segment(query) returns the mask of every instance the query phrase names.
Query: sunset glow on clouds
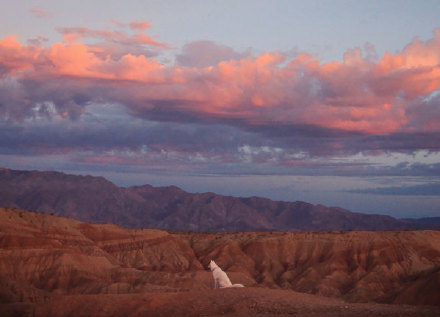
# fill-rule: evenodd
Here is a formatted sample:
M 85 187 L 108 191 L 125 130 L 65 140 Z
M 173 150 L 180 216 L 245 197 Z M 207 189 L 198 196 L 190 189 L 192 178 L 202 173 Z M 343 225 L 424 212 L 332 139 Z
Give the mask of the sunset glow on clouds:
M 179 47 L 162 39 L 160 29 L 153 32 L 154 23 L 146 19 L 123 20 L 111 18 L 107 29 L 99 29 L 84 25 L 53 27 L 62 40 L 51 40 L 46 33 L 27 39 L 12 33 L 0 39 L 0 137 L 1 163 L 6 166 L 29 168 L 38 160 L 34 168 L 73 170 L 145 171 L 155 173 L 176 173 L 180 175 L 276 175 L 403 176 L 411 177 L 440 176 L 440 164 L 437 160 L 440 150 L 440 28 L 433 28 L 430 39 L 408 38 L 407 46 L 378 55 L 373 43 L 347 49 L 340 60 L 323 60 L 311 52 L 274 50 L 263 52 L 250 48 L 240 50 L 222 43 L 202 38 Z M 56 18 L 56 11 L 31 8 L 28 13 L 41 20 Z
M 166 65 L 159 63 L 155 55 L 159 55 L 169 45 L 153 39 L 143 32 L 150 25 L 140 21 L 127 24 L 139 32 L 133 34 L 116 31 L 92 30 L 86 27 L 58 28 L 65 41 L 46 46 L 21 44 L 13 34 L 0 41 L 0 67 L 2 78 L 2 87 L 14 86 L 13 96 L 21 95 L 17 101 L 11 96 L 3 96 L 2 118 L 12 120 L 21 120 L 34 115 L 33 110 L 37 104 L 53 104 L 58 114 L 63 116 L 66 112 L 77 115 L 86 110 L 88 103 L 117 103 L 126 108 L 132 115 L 154 120 L 154 112 L 177 111 L 201 121 L 207 120 L 216 122 L 239 121 L 240 126 L 256 126 L 269 124 L 304 125 L 375 135 L 387 135 L 398 132 L 438 132 L 440 128 L 440 115 L 437 109 L 430 107 L 431 95 L 440 88 L 440 29 L 434 30 L 433 38 L 425 43 L 416 38 L 396 54 L 386 53 L 382 58 L 374 58 L 371 53 L 356 48 L 346 51 L 343 61 L 321 63 L 314 57 L 305 53 L 289 58 L 277 51 L 254 56 L 250 54 L 237 58 L 231 58 L 204 66 L 182 66 L 177 63 Z M 175 121 L 175 117 L 171 115 L 169 119 L 161 116 L 162 121 Z M 211 53 L 216 47 L 211 44 L 209 48 Z M 218 45 L 220 53 L 226 49 Z M 63 90 L 62 100 L 57 95 Z M 56 87 L 47 84 L 56 81 Z
M 136 33 L 113 31 L 92 30 L 85 27 L 57 28 L 65 40 L 47 46 L 21 44 L 13 34 L 0 41 L 1 99 L 1 116 L 5 122 L 20 122 L 44 114 L 50 122 L 54 116 L 76 120 L 93 104 L 117 104 L 134 118 L 163 122 L 224 124 L 245 131 L 254 131 L 268 136 L 281 127 L 287 131 L 282 138 L 295 138 L 296 129 L 338 135 L 342 142 L 333 144 L 333 151 L 346 150 L 345 139 L 356 137 L 392 136 L 400 134 L 440 133 L 440 111 L 434 105 L 440 99 L 435 93 L 440 87 L 440 29 L 434 30 L 433 38 L 426 42 L 415 39 L 399 52 L 395 54 L 386 53 L 382 58 L 375 58 L 372 46 L 367 53 L 358 48 L 347 50 L 342 61 L 322 63 L 312 56 L 304 53 L 290 59 L 277 51 L 254 56 L 250 53 L 244 56 L 215 43 L 199 43 L 198 50 L 191 51 L 193 59 L 204 58 L 204 44 L 213 56 L 216 48 L 226 55 L 224 60 L 201 66 L 185 66 L 178 63 L 160 64 L 157 58 L 169 45 L 152 39 L 143 32 L 150 26 L 147 22 L 137 21 L 125 24 Z M 438 150 L 439 141 L 429 144 L 429 150 Z M 370 150 L 359 145 L 354 151 Z M 404 144 L 400 150 L 416 150 L 412 146 L 406 149 Z M 290 148 L 287 141 L 281 148 Z M 385 146 L 379 150 L 390 150 Z

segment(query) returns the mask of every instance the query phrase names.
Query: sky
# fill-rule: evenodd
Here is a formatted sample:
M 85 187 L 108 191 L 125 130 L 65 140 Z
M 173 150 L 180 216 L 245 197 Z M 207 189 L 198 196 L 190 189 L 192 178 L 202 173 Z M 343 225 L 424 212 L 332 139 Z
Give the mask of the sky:
M 0 1 L 0 167 L 24 170 L 54 170 L 75 174 L 103 176 L 120 186 L 147 184 L 158 186 L 176 185 L 190 192 L 208 192 L 237 196 L 262 196 L 277 200 L 301 201 L 345 208 L 355 212 L 387 214 L 398 218 L 440 216 L 440 1 L 296 1 L 292 0 L 188 1 L 109 0 L 69 1 Z

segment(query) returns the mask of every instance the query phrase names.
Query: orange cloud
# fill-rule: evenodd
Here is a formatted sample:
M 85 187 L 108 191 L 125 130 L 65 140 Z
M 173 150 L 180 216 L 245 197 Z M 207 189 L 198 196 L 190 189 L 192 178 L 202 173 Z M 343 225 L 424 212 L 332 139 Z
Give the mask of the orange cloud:
M 128 45 L 137 45 L 146 44 L 161 47 L 167 47 L 166 43 L 162 43 L 154 40 L 146 34 L 138 33 L 132 35 L 128 35 L 124 33 L 116 31 L 99 30 L 95 30 L 85 27 L 63 27 L 57 29 L 63 36 L 64 40 L 68 43 L 75 42 L 84 38 L 88 38 L 102 40 L 109 42 L 113 42 Z
M 33 14 L 35 17 L 40 18 L 52 17 L 54 14 L 51 12 L 46 11 L 42 9 L 36 8 L 34 8 L 28 11 Z
M 210 120 L 237 119 L 250 125 L 260 122 L 288 125 L 312 125 L 330 129 L 346 130 L 378 135 L 411 130 L 440 129 L 433 119 L 440 116 L 434 112 L 428 117 L 421 115 L 421 108 L 428 109 L 424 100 L 440 88 L 440 30 L 435 30 L 433 39 L 426 42 L 415 39 L 399 53 L 393 54 L 387 53 L 380 59 L 376 61 L 365 55 L 359 47 L 346 52 L 343 61 L 335 61 L 322 64 L 310 55 L 302 54 L 290 61 L 280 52 L 265 53 L 255 57 L 235 55 L 228 51 L 229 56 L 238 56 L 207 66 L 195 66 L 163 65 L 156 58 L 142 54 L 126 52 L 115 57 L 107 46 L 80 42 L 85 38 L 125 45 L 130 48 L 140 45 L 159 47 L 167 46 L 141 33 L 130 35 L 119 32 L 96 30 L 85 28 L 59 28 L 60 32 L 65 36 L 65 42 L 52 44 L 48 47 L 22 45 L 12 36 L 0 41 L 0 71 L 20 79 L 29 76 L 35 81 L 66 76 L 72 80 L 79 77 L 89 79 L 87 91 L 73 94 L 86 94 L 92 90 L 101 94 L 98 99 L 126 105 L 134 115 L 149 116 L 150 111 L 163 112 L 162 121 L 169 115 L 171 120 L 177 120 L 172 111 L 184 112 L 189 116 Z M 132 22 L 131 28 L 137 30 L 145 29 L 150 26 L 143 22 Z M 222 46 L 211 45 L 209 50 L 226 49 Z M 187 54 L 197 54 L 200 50 L 188 50 Z M 69 81 L 64 88 L 68 90 L 73 82 Z M 57 84 L 64 85 L 61 78 Z M 50 99 L 49 91 L 44 97 Z M 75 89 L 86 89 L 80 85 Z M 188 60 L 194 56 L 185 56 Z
M 17 40 L 17 36 L 15 35 L 5 37 L 3 40 L 0 40 L 0 73 L 7 73 L 11 74 L 19 71 L 23 71 L 28 69 L 32 69 L 38 62 L 39 53 L 41 52 L 41 48 L 32 46 L 22 46 Z
M 141 31 L 145 31 L 147 28 L 151 28 L 151 24 L 146 21 L 133 21 L 129 23 L 130 28 L 133 30 Z
M 89 51 L 87 45 L 76 43 L 70 45 L 66 45 L 62 43 L 55 43 L 45 52 L 45 56 L 52 66 L 51 69 L 55 74 L 60 75 L 80 76 L 89 77 L 110 78 L 106 73 L 96 71 L 100 65 L 105 62 L 96 57 L 93 53 Z

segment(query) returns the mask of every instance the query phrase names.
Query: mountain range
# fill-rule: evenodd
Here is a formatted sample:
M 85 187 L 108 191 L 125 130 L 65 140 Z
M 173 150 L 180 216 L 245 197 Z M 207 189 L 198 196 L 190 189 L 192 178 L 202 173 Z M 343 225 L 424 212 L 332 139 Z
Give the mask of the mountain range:
M 300 201 L 293 202 L 277 201 L 259 197 L 249 197 L 245 198 L 219 195 L 210 192 L 204 193 L 189 193 L 175 186 L 155 187 L 148 185 L 128 187 L 119 187 L 102 177 L 70 175 L 52 171 L 21 171 L 1 168 L 0 173 L 0 206 L 17 208 L 53 214 L 59 216 L 68 217 L 91 223 L 113 223 L 132 228 L 152 228 L 183 231 L 280 231 L 379 230 L 433 229 L 440 228 L 439 221 L 405 219 L 398 219 L 385 215 L 354 213 L 339 207 L 328 207 Z

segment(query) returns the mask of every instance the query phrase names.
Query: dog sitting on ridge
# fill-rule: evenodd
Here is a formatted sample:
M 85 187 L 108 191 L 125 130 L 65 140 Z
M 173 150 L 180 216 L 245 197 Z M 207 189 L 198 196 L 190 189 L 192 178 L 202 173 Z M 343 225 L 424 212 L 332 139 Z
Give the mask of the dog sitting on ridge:
M 241 284 L 232 284 L 229 278 L 225 272 L 212 260 L 208 266 L 212 272 L 215 283 L 215 289 L 220 288 L 243 287 L 245 286 Z

